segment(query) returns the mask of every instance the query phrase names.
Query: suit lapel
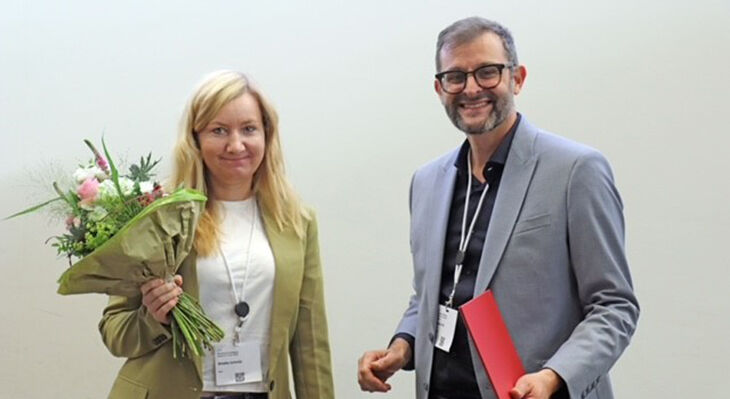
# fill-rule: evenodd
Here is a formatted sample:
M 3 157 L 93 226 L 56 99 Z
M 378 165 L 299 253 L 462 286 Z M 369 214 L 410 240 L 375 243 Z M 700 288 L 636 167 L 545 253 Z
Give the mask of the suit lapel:
M 432 293 L 434 295 L 425 295 L 427 308 L 431 311 L 436 312 L 438 308 L 438 302 L 439 296 L 445 244 L 450 211 L 454 187 L 456 180 L 457 169 L 454 164 L 458 151 L 457 149 L 452 157 L 447 157 L 446 162 L 439 168 L 438 173 L 432 187 L 428 187 L 432 196 L 430 200 L 426 216 L 431 218 L 433 228 L 427 231 L 426 247 L 427 255 L 424 259 L 428 262 L 425 280 L 427 285 L 423 292 L 427 294 Z M 437 320 L 432 317 L 428 320 Z
M 301 288 L 296 285 L 301 281 L 301 275 L 303 271 L 303 252 L 300 248 L 300 240 L 293 231 L 281 231 L 273 220 L 266 213 L 262 212 L 264 227 L 275 260 L 275 273 L 272 311 L 271 311 L 269 355 L 270 363 L 269 370 L 275 370 L 277 366 L 277 361 L 284 344 L 289 342 L 288 331 L 287 327 L 298 304 L 298 294 Z
M 498 266 L 523 204 L 537 161 L 533 148 L 534 141 L 536 137 L 536 129 L 523 117 L 516 131 L 503 173 L 487 233 L 476 279 L 474 295 L 475 297 L 487 289 Z

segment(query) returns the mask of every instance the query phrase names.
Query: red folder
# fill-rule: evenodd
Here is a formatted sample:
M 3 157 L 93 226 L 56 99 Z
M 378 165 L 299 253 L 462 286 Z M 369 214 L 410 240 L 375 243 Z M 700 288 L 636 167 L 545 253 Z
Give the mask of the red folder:
M 510 399 L 509 392 L 514 386 L 518 378 L 525 374 L 525 371 L 491 290 L 487 290 L 486 292 L 461 306 L 460 311 L 496 394 L 499 399 Z

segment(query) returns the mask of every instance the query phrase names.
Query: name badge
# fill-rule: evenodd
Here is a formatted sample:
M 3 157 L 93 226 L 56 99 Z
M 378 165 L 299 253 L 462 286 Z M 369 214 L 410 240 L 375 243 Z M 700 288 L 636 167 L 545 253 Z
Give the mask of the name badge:
M 238 344 L 223 344 L 215 345 L 214 359 L 215 367 L 215 377 L 216 385 L 220 386 L 263 381 L 261 362 L 261 346 L 259 342 L 243 342 Z
M 435 344 L 436 348 L 440 349 L 446 352 L 449 352 L 453 341 L 458 316 L 458 312 L 454 309 L 443 305 L 439 305 L 439 311 L 437 335 Z

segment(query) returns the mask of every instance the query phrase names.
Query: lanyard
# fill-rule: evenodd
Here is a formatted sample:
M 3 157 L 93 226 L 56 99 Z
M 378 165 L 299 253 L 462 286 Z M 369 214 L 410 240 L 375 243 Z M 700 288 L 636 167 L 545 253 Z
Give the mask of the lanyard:
M 251 255 L 251 247 L 253 234 L 257 219 L 257 204 L 254 199 L 252 209 L 252 220 L 248 240 L 246 258 L 243 280 L 241 286 L 241 294 L 240 297 L 234 282 L 232 271 L 223 252 L 221 247 L 219 245 L 219 251 L 228 274 L 235 305 L 234 309 L 239 318 L 239 322 L 235 328 L 235 335 L 234 342 L 239 342 L 239 334 L 245 318 L 249 312 L 249 306 L 245 299 L 245 287 L 248 275 L 248 271 Z
M 466 249 L 471 238 L 475 224 L 479 214 L 486 194 L 489 188 L 489 184 L 487 183 L 481 195 L 476 209 L 469 226 L 468 231 L 466 231 L 466 225 L 467 215 L 469 208 L 469 201 L 472 185 L 472 181 L 471 158 L 470 159 L 471 149 L 467 154 L 468 176 L 468 182 L 466 192 L 464 209 L 461 232 L 460 241 L 456 258 L 452 290 L 445 305 L 448 307 L 453 307 L 453 300 L 458 282 L 459 282 L 465 256 Z

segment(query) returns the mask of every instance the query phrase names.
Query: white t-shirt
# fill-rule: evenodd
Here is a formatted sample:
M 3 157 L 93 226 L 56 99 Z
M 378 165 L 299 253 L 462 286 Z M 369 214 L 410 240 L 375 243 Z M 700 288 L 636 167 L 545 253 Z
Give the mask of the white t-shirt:
M 221 343 L 233 343 L 236 327 L 240 320 L 233 309 L 238 300 L 244 300 L 249 304 L 250 310 L 239 334 L 241 342 L 259 342 L 261 349 L 262 369 L 263 381 L 233 385 L 219 386 L 215 384 L 215 374 L 213 352 L 205 351 L 203 366 L 203 390 L 210 392 L 268 392 L 267 378 L 269 362 L 268 355 L 275 269 L 274 259 L 254 197 L 241 201 L 219 201 L 222 211 L 220 250 L 224 256 L 218 251 L 207 257 L 197 257 L 197 271 L 200 293 L 200 303 L 206 314 L 220 326 L 226 334 Z M 230 269 L 239 299 L 235 298 L 224 259 Z M 251 231 L 250 258 L 247 263 L 249 239 Z

